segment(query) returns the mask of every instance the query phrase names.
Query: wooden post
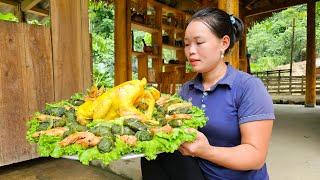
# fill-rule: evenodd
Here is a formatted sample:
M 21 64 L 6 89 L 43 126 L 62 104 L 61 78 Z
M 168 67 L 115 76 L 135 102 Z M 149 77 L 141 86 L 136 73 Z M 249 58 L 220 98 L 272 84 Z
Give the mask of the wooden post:
M 239 17 L 239 0 L 219 0 L 218 3 L 218 8 L 227 12 L 228 13 L 233 15 L 234 16 Z M 238 69 L 239 67 L 239 44 L 238 42 L 234 44 L 234 46 L 231 51 L 229 55 L 225 56 L 225 59 L 228 60 L 233 67 Z
M 239 70 L 246 72 L 248 72 L 248 65 L 249 65 L 247 54 L 248 53 L 247 50 L 246 34 L 247 29 L 246 26 L 244 31 L 245 31 L 243 35 L 243 39 L 239 42 L 239 55 L 240 59 L 239 64 Z
M 305 107 L 315 107 L 316 101 L 316 70 L 316 66 L 315 39 L 315 3 L 313 0 L 309 0 L 307 4 L 307 50 L 306 71 L 306 82 L 305 103 Z
M 304 76 L 301 76 L 301 94 L 304 94 L 305 93 L 304 88 Z
M 266 78 L 267 82 L 266 80 L 267 84 L 266 87 L 268 91 L 269 89 L 269 72 L 268 70 L 266 74 Z
M 163 66 L 162 59 L 162 54 L 163 50 L 162 45 L 163 47 L 162 40 L 162 31 L 160 31 L 152 34 L 152 41 L 158 45 L 158 53 L 157 58 L 153 58 L 152 61 L 152 67 L 154 74 L 156 83 L 160 84 L 160 82 L 156 82 L 162 79 L 159 77 L 162 71 L 162 64 Z M 162 10 L 161 6 L 157 5 L 154 6 L 156 12 L 155 13 L 155 23 L 157 28 L 161 28 L 162 26 Z
M 127 37 L 127 31 L 128 33 L 127 24 L 127 5 L 126 1 L 114 1 L 115 9 L 115 62 L 115 85 L 118 85 L 128 80 L 128 65 L 129 63 L 127 62 L 128 58 L 128 51 L 127 44 L 132 42 Z
M 292 35 L 291 48 L 291 52 L 290 67 L 290 71 L 289 76 L 290 74 L 289 85 L 289 90 L 290 94 L 292 94 L 291 90 L 292 86 L 292 73 L 293 59 L 294 47 L 295 29 L 295 18 L 293 18 L 292 27 Z
M 247 55 L 247 36 L 248 24 L 247 19 L 244 14 L 245 10 L 246 9 L 242 8 L 239 11 L 239 16 L 242 20 L 244 24 L 244 30 L 242 39 L 239 42 L 239 70 L 249 73 L 249 59 Z
M 55 96 L 55 100 L 66 99 L 76 92 L 84 92 L 86 88 L 90 85 L 91 74 L 90 53 L 88 18 L 88 0 L 81 0 L 77 1 L 71 0 L 65 0 L 63 1 L 51 1 L 50 5 L 51 25 L 53 57 Z
M 81 13 L 81 17 L 82 45 L 81 44 L 83 51 L 82 49 L 83 67 L 82 66 L 83 74 L 83 89 L 84 91 L 90 87 L 91 85 L 92 87 L 93 79 L 93 74 L 92 76 L 93 71 L 93 67 L 92 50 L 92 39 L 91 35 L 89 31 L 89 15 L 88 11 L 89 5 L 89 1 L 87 0 L 82 0 L 80 5 L 81 9 L 80 8 Z
M 281 73 L 279 69 L 278 74 L 277 82 L 278 80 L 277 84 L 278 86 L 277 87 L 277 91 L 279 95 L 280 93 L 280 85 L 281 77 Z

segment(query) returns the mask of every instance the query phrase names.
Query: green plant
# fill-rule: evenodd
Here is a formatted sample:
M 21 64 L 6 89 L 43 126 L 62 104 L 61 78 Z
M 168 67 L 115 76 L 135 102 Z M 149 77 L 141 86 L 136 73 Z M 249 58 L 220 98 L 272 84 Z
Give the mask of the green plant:
M 12 13 L 1 13 L 0 11 L 0 20 L 1 20 L 11 21 L 18 22 L 18 18 Z
M 302 58 L 304 57 L 303 50 L 306 46 L 307 24 L 307 18 L 306 5 L 298 5 L 300 6 L 291 7 L 287 9 L 277 13 L 275 13 L 270 17 L 260 22 L 255 23 L 249 30 L 247 36 L 247 41 L 248 51 L 251 55 L 251 67 L 252 71 L 261 71 L 270 70 L 274 68 L 279 65 L 286 64 L 290 63 L 291 55 L 291 51 L 292 33 L 293 29 L 292 24 L 294 18 L 295 20 L 295 32 L 293 55 L 293 60 L 296 61 L 306 60 Z M 320 24 L 319 20 L 320 16 L 320 5 L 318 2 L 316 5 L 316 42 L 317 44 L 316 49 L 318 55 L 320 51 Z

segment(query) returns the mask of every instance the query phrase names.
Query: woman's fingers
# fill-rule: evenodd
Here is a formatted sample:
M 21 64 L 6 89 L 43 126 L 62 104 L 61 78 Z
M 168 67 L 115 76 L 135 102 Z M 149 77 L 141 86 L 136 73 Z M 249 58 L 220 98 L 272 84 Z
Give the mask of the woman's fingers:
M 180 151 L 182 155 L 186 156 L 190 156 L 194 157 L 194 156 L 190 151 L 188 145 L 189 144 L 191 143 L 184 143 L 179 147 L 179 151 Z
M 183 146 L 181 145 L 178 150 L 180 151 L 182 155 L 186 155 L 185 152 L 185 150 Z

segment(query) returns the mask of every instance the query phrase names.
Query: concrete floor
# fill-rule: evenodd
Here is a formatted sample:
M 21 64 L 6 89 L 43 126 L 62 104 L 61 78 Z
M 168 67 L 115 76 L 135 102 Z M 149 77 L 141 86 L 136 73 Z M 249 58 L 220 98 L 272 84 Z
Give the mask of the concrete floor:
M 83 166 L 80 162 L 72 160 L 63 159 L 41 158 L 36 159 L 20 163 L 2 167 L 0 167 L 0 180 L 73 180 L 77 179 L 78 180 L 127 180 L 127 178 L 117 175 L 112 172 L 102 168 L 94 166 Z
M 301 105 L 275 105 L 276 115 L 277 119 L 275 122 L 267 160 L 267 164 L 271 180 L 316 180 L 320 179 L 320 107 L 312 108 L 305 108 Z M 107 167 L 96 166 L 85 166 L 76 161 L 63 159 L 48 159 L 43 158 L 34 160 L 8 166 L 0 167 L 0 179 L 11 180 L 19 179 L 34 180 L 53 180 L 57 179 L 72 180 L 77 178 L 82 180 L 93 179 L 120 180 L 129 179 L 140 180 L 141 176 L 139 159 L 135 159 L 123 161 L 123 160 L 112 163 Z
M 316 180 L 320 179 L 320 106 L 313 108 L 305 108 L 301 105 L 275 105 L 276 115 L 277 120 L 275 122 L 267 160 L 267 163 L 271 180 Z

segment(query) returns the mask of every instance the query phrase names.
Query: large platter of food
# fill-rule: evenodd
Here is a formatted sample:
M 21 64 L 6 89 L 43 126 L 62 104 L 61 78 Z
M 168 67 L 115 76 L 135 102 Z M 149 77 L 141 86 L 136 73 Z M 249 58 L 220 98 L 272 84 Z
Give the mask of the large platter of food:
M 94 160 L 98 160 L 105 164 L 120 159 L 125 159 L 143 156 L 150 160 L 155 159 L 159 153 L 164 152 L 171 153 L 178 149 L 183 142 L 189 142 L 194 140 L 196 135 L 190 128 L 199 128 L 204 126 L 207 120 L 203 111 L 176 95 L 170 95 L 162 94 L 156 89 L 147 85 L 146 79 L 128 81 L 110 89 L 98 88 L 94 86 L 84 95 L 76 93 L 69 99 L 53 103 L 47 103 L 43 110 L 35 113 L 31 119 L 27 121 L 28 130 L 26 135 L 29 142 L 37 144 L 37 149 L 40 156 L 57 158 L 64 157 L 74 158 L 87 165 Z

